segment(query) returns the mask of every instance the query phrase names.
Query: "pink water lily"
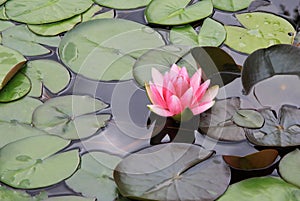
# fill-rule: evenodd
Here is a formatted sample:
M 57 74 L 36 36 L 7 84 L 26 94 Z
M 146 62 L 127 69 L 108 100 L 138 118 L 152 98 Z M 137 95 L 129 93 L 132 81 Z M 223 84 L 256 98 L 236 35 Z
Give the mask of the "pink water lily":
M 173 64 L 170 70 L 163 75 L 156 69 L 152 67 L 152 76 L 153 82 L 150 81 L 149 84 L 146 84 L 146 89 L 147 93 L 152 105 L 148 105 L 149 109 L 153 112 L 161 116 L 168 117 L 180 117 L 183 112 L 187 110 L 187 109 L 191 111 L 193 115 L 197 115 L 207 110 L 213 106 L 215 102 L 214 99 L 218 92 L 219 86 L 214 86 L 209 88 L 210 80 L 207 80 L 203 83 L 201 83 L 202 72 L 199 68 L 191 78 L 189 76 L 186 68 L 184 67 L 181 68 L 175 64 Z

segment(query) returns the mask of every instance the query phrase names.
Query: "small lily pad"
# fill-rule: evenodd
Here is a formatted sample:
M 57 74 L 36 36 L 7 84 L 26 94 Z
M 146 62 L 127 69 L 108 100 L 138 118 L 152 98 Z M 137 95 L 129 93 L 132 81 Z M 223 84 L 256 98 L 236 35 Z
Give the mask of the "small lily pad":
M 28 194 L 25 192 L 13 190 L 6 188 L 2 186 L 0 186 L 0 195 L 1 201 L 39 201 L 43 200 L 48 196 L 44 193 L 42 193 L 38 195 L 33 197 Z
M 85 138 L 90 136 L 96 133 L 100 128 L 104 127 L 111 116 L 108 114 L 100 114 L 96 115 L 95 112 L 99 111 L 108 106 L 101 101 L 87 96 L 69 95 L 67 96 L 62 96 L 50 99 L 43 104 L 35 110 L 32 118 L 32 122 L 34 126 L 47 132 L 50 134 L 57 135 L 66 139 L 76 139 Z
M 31 82 L 27 76 L 22 73 L 17 73 L 7 84 L 0 92 L 0 102 L 9 102 L 17 100 L 25 96 L 30 92 L 31 88 Z
M 225 44 L 237 51 L 249 54 L 259 49 L 266 48 L 273 45 L 278 44 L 292 44 L 295 33 L 294 27 L 286 20 L 273 14 L 267 13 L 257 12 L 252 13 L 248 13 L 238 14 L 236 16 L 239 21 L 245 28 L 234 26 L 225 26 L 227 37 L 225 41 Z
M 99 200 L 108 201 L 114 200 L 118 196 L 117 191 L 117 187 L 113 179 L 113 171 L 117 165 L 121 160 L 121 158 L 116 156 L 100 152 L 90 152 L 83 155 L 80 169 L 70 178 L 66 180 L 66 184 L 73 190 L 85 196 L 90 197 L 94 197 Z
M 32 189 L 46 187 L 57 183 L 71 176 L 76 170 L 80 161 L 78 150 L 73 150 L 56 154 L 59 151 L 69 145 L 70 141 L 54 136 L 46 135 L 41 136 L 29 137 L 9 144 L 0 149 L 0 181 L 15 188 Z
M 213 6 L 211 0 L 203 0 L 190 4 L 190 0 L 163 0 L 165 1 L 157 0 L 152 0 L 148 6 L 145 13 L 147 21 L 154 24 L 169 25 L 178 25 L 185 24 L 199 20 L 209 16 L 213 11 Z
M 298 201 L 300 198 L 300 189 L 293 185 L 287 183 L 281 179 L 277 177 L 260 177 L 256 178 L 253 178 L 242 181 L 229 186 L 228 190 L 216 201 L 231 201 L 235 200 L 242 201 L 285 201 L 283 200 Z
M 253 0 L 212 0 L 213 4 L 214 7 L 221 10 L 235 12 L 233 11 L 238 11 L 246 8 L 250 5 Z
M 198 35 L 191 25 L 187 25 L 183 27 L 177 27 L 173 28 L 170 32 L 170 41 L 174 44 L 193 46 L 219 46 L 222 44 L 226 37 L 226 32 L 223 25 L 216 21 L 210 18 L 206 18 L 208 19 L 205 19 L 202 26 L 201 27 Z
M 44 201 L 94 201 L 97 199 L 93 198 L 88 198 L 77 196 L 60 196 L 58 197 L 53 197 L 43 200 Z
M 248 128 L 260 128 L 262 127 L 264 123 L 264 119 L 262 115 L 258 112 L 254 110 L 250 110 L 242 109 L 244 110 L 239 110 L 233 115 L 233 119 L 234 123 L 241 127 Z
M 23 123 L 31 124 L 33 111 L 39 106 L 43 104 L 40 100 L 28 97 L 26 97 L 17 101 L 6 103 L 0 103 L 0 121 L 10 122 L 11 121 L 17 121 Z
M 0 131 L 1 129 L 0 137 L 1 139 L 0 144 L 0 148 L 12 142 L 28 137 L 42 135 L 46 135 L 47 133 L 38 129 L 35 128 L 30 125 L 22 123 L 18 123 L 20 122 L 13 120 L 9 122 L 6 122 L 0 121 Z
M 300 187 L 300 150 L 298 149 L 294 150 L 296 151 L 291 152 L 282 158 L 279 165 L 279 172 L 281 177 L 287 182 L 297 186 Z
M 43 0 L 35 1 L 37 0 L 9 0 L 5 5 L 6 9 L 6 13 L 9 18 L 13 20 L 18 22 L 22 22 L 28 24 L 43 24 L 60 21 L 66 19 L 70 18 L 74 16 L 82 13 L 92 6 L 93 2 L 92 0 L 74 0 L 70 1 L 66 0 L 55 1 Z
M 41 59 L 42 60 L 37 60 L 29 61 L 26 65 L 22 70 L 22 72 L 30 78 L 32 86 L 32 88 L 28 96 L 39 97 L 43 94 L 42 93 L 43 87 L 45 87 L 53 93 L 57 93 L 64 89 L 68 84 L 70 81 L 70 74 L 68 70 L 61 64 L 55 61 L 51 60 L 47 60 Z
M 121 161 L 116 168 L 114 173 L 114 177 L 120 192 L 123 196 L 134 199 L 143 200 L 214 200 L 224 193 L 230 181 L 230 169 L 224 162 L 220 156 L 215 156 L 208 158 L 214 153 L 195 145 L 180 143 L 171 143 L 169 144 L 158 145 L 147 148 L 128 156 Z
M 218 140 L 229 141 L 240 141 L 246 139 L 244 129 L 238 126 L 233 122 L 232 118 L 240 108 L 240 99 L 235 97 L 227 99 L 221 100 L 216 101 L 215 105 L 209 110 L 205 112 L 200 115 L 200 119 L 199 128 L 201 132 L 213 138 Z
M 43 46 L 44 45 L 52 46 L 57 47 L 60 41 L 60 37 L 46 37 L 37 35 L 31 32 L 26 25 L 19 25 L 9 28 L 2 32 L 2 41 L 3 45 L 9 47 L 18 51 L 24 55 L 29 56 L 35 56 L 50 53 L 50 50 Z
M 277 119 L 275 112 L 269 109 L 263 109 L 259 111 L 264 118 L 265 119 L 265 123 L 263 127 L 259 129 L 246 129 L 246 135 L 249 141 L 254 144 L 259 146 L 268 147 L 285 147 L 300 146 L 300 129 L 298 128 L 300 124 L 300 109 L 294 106 L 287 105 L 283 105 L 280 110 Z
M 59 48 L 59 54 L 64 64 L 71 68 L 74 72 L 95 80 L 111 81 L 112 80 L 127 80 L 132 78 L 132 68 L 138 57 L 149 50 L 161 46 L 165 43 L 160 34 L 153 29 L 144 25 L 132 21 L 120 19 L 97 19 L 82 23 L 67 33 L 63 38 Z
M 102 6 L 111 8 L 116 9 L 132 9 L 146 6 L 147 5 L 152 1 L 150 0 L 94 0 L 95 2 Z
M 12 49 L 0 45 L 0 61 L 1 65 L 0 78 L 0 91 L 8 82 L 21 68 L 26 61 L 26 59 L 18 52 Z

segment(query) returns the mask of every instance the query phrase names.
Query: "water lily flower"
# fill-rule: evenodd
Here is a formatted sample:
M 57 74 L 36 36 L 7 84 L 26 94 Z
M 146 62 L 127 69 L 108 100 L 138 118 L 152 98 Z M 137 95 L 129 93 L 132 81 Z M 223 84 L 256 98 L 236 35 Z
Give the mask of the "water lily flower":
M 213 106 L 215 102 L 214 99 L 218 92 L 219 87 L 216 85 L 209 88 L 210 80 L 207 80 L 203 83 L 201 83 L 202 71 L 200 67 L 190 79 L 186 67 L 180 67 L 175 64 L 173 64 L 170 70 L 163 75 L 156 69 L 152 67 L 152 78 L 153 82 L 150 81 L 149 84 L 145 85 L 147 93 L 152 105 L 148 105 L 149 109 L 153 112 L 161 116 L 168 117 L 172 117 L 176 120 L 183 120 L 183 114 L 197 115 L 207 110 Z

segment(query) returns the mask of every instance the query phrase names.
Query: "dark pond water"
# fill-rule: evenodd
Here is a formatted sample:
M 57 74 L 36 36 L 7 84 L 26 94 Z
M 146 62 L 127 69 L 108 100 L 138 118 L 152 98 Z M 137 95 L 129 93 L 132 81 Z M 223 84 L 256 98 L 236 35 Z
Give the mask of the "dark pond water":
M 90 138 L 82 141 L 75 141 L 69 149 L 76 147 L 80 147 L 82 153 L 93 150 L 98 150 L 123 156 L 129 153 L 150 145 L 149 136 L 151 136 L 151 129 L 147 129 L 147 123 L 149 112 L 146 106 L 149 102 L 144 90 L 139 88 L 133 80 L 116 83 L 117 82 L 99 82 L 87 79 L 72 73 L 72 79 L 69 87 L 58 95 L 77 94 L 91 95 L 108 103 L 111 107 L 104 112 L 112 113 L 113 117 L 106 128 Z M 218 98 L 222 99 L 228 97 L 232 97 L 236 96 L 241 97 L 243 108 L 259 108 L 265 106 L 269 106 L 277 111 L 281 105 L 286 103 L 300 106 L 300 82 L 299 77 L 293 76 L 276 76 L 258 84 L 255 88 L 256 96 L 251 93 L 247 96 L 242 93 L 242 86 L 239 78 L 221 89 Z M 215 149 L 217 154 L 232 155 L 246 155 L 256 151 L 252 145 L 245 141 L 233 143 L 216 142 L 216 141 L 202 136 L 201 134 L 197 134 L 195 143 L 203 145 L 206 149 Z M 293 0 L 272 0 L 278 9 L 278 14 L 285 15 L 294 20 L 295 26 L 298 18 L 296 10 L 298 11 L 299 1 Z M 144 13 L 144 8 L 130 11 L 116 11 L 116 17 L 132 20 L 141 23 L 145 24 Z M 46 189 L 49 195 L 61 195 L 76 194 L 65 185 L 64 182 L 58 184 Z M 213 18 L 225 24 L 238 24 L 232 13 L 214 11 Z M 230 54 L 238 64 L 242 65 L 247 56 L 236 52 L 227 47 L 221 47 Z M 55 49 L 52 55 L 45 56 L 58 61 L 57 53 Z M 42 97 L 45 99 L 56 95 L 52 95 L 46 89 Z M 163 35 L 167 35 L 167 30 L 164 30 L 157 27 Z M 28 191 L 34 195 L 41 191 L 39 190 Z

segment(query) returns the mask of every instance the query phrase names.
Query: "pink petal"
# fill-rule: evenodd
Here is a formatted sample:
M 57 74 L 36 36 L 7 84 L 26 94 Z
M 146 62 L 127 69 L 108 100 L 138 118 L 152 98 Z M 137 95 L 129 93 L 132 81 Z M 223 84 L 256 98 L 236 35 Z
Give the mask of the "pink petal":
M 162 94 L 162 89 L 164 77 L 163 76 L 156 68 L 152 68 L 152 77 L 153 83 L 157 86 L 161 86 L 157 89 L 159 89 L 161 94 Z
M 177 96 L 173 95 L 172 95 L 167 103 L 168 103 L 168 108 L 170 112 L 176 115 L 176 114 L 180 114 L 182 111 L 181 103 L 179 98 Z
M 194 88 L 195 91 L 199 86 L 200 86 L 201 82 L 202 71 L 200 67 L 195 73 L 190 80 L 190 86 Z
M 179 98 L 180 97 L 188 90 L 189 86 L 189 84 L 187 80 L 182 77 L 178 77 L 178 78 L 174 84 L 176 92 L 176 94 Z
M 169 74 L 170 78 L 169 76 L 170 81 L 173 81 L 177 78 L 180 71 L 180 67 L 175 64 L 173 64 L 169 72 Z
M 147 105 L 150 110 L 155 113 L 161 116 L 167 117 L 172 116 L 174 116 L 174 114 L 169 111 L 165 109 L 160 107 L 161 106 L 155 105 Z
M 151 102 L 155 105 L 159 105 L 164 108 L 167 108 L 167 105 L 164 99 L 161 95 L 159 91 L 157 86 L 153 84 L 150 84 L 150 89 L 151 93 L 149 95 Z M 148 91 L 147 92 L 148 94 Z
M 196 89 L 193 90 L 196 90 L 194 95 L 194 99 L 192 104 L 195 104 L 201 101 L 202 98 L 210 84 L 210 80 L 207 80 Z
M 163 96 L 166 101 L 167 103 L 168 101 L 168 97 L 169 99 L 172 95 L 176 94 L 176 91 L 174 86 L 172 82 L 168 82 L 170 83 L 167 83 L 167 87 L 164 87 L 163 90 Z
M 214 105 L 215 101 L 210 101 L 212 102 L 207 102 L 191 109 L 194 115 L 196 115 L 204 112 L 210 108 Z
M 218 85 L 213 85 L 215 86 L 210 87 L 203 96 L 200 101 L 201 102 L 207 102 L 211 101 L 216 97 L 218 93 L 219 87 Z
M 191 86 L 183 95 L 180 99 L 182 108 L 186 108 L 188 107 L 190 108 L 193 98 L 193 89 Z
M 186 68 L 184 67 L 182 67 L 179 73 L 179 76 L 181 76 L 185 79 L 189 81 L 189 79 L 190 79 Z

